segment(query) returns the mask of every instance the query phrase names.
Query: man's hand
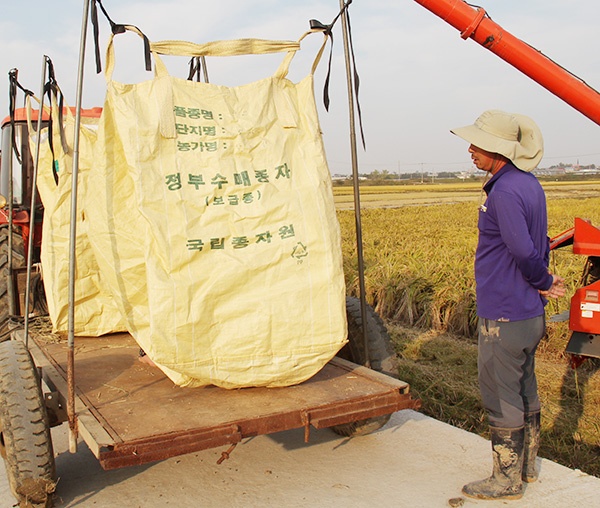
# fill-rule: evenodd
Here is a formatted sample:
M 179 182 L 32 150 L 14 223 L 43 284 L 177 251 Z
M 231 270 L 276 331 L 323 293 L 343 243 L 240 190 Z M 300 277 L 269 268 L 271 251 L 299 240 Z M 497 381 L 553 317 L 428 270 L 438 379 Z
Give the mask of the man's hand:
M 539 291 L 541 295 L 547 298 L 558 298 L 565 295 L 564 280 L 563 278 L 556 275 L 552 274 L 553 279 L 552 284 L 548 290 L 543 291 Z

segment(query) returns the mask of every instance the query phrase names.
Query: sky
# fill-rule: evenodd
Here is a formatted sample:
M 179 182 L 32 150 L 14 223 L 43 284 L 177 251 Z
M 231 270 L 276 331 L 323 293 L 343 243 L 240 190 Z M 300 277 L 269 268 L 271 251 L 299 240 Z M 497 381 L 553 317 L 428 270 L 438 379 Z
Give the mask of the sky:
M 498 109 L 528 115 L 538 123 L 544 136 L 545 154 L 539 167 L 565 164 L 600 165 L 600 130 L 598 125 L 473 40 L 463 40 L 457 30 L 413 0 L 353 0 L 349 9 L 356 65 L 360 80 L 359 100 L 366 144 L 363 150 L 358 131 L 358 172 L 387 171 L 391 173 L 457 171 L 473 169 L 465 142 L 449 132 L 451 128 L 470 124 L 486 109 Z M 296 40 L 308 29 L 311 18 L 330 24 L 339 10 L 340 0 L 218 0 L 102 0 L 113 21 L 137 26 L 153 41 L 176 39 L 201 43 L 225 39 L 248 38 Z M 39 96 L 43 58 L 46 54 L 54 64 L 57 80 L 69 104 L 75 106 L 78 62 L 85 0 L 32 0 L 25 10 L 21 1 L 0 0 L 0 115 L 8 115 L 8 71 L 18 68 L 19 82 Z M 600 90 L 600 39 L 597 35 L 600 4 L 597 0 L 479 0 L 477 5 L 483 7 L 494 22 L 570 71 L 596 90 Z M 329 57 L 328 48 L 315 74 L 315 93 L 329 167 L 332 174 L 350 174 L 352 170 L 346 70 L 340 21 L 334 29 L 329 112 L 323 108 L 322 94 Z M 209 58 L 207 62 L 210 82 L 227 86 L 246 84 L 273 74 L 283 55 Z M 115 80 L 134 83 L 152 78 L 144 69 L 142 46 L 138 36 L 127 34 L 115 37 L 116 59 Z M 83 107 L 102 106 L 106 84 L 104 74 L 96 74 L 91 24 L 88 24 L 83 93 Z M 305 39 L 291 66 L 289 78 L 296 82 L 307 75 L 323 36 L 315 34 Z M 170 74 L 186 78 L 188 58 L 164 57 Z M 100 14 L 100 52 L 104 55 L 110 28 L 105 18 Z

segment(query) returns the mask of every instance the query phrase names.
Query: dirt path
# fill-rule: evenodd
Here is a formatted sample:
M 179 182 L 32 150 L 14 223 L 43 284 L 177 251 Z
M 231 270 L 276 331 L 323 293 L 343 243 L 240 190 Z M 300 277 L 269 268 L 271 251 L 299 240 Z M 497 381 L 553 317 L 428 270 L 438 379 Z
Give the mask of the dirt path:
M 475 188 L 450 190 L 446 189 L 436 190 L 435 186 L 431 185 L 414 190 L 408 190 L 398 186 L 397 191 L 391 190 L 389 186 L 385 187 L 379 193 L 376 185 L 361 191 L 361 209 L 380 208 L 397 208 L 407 206 L 443 204 L 451 204 L 463 202 L 481 202 L 481 188 Z M 600 195 L 597 187 L 582 183 L 564 184 L 566 183 L 554 184 L 552 182 L 544 186 L 547 198 L 554 199 L 577 198 L 575 199 L 595 198 Z M 334 201 L 337 210 L 354 210 L 354 198 L 350 188 L 344 188 L 343 191 L 334 188 Z

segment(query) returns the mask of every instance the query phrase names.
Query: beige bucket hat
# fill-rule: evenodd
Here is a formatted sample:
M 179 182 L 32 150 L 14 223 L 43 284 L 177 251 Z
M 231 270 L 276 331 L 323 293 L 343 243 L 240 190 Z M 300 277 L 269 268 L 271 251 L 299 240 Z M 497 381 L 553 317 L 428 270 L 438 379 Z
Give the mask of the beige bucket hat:
M 490 152 L 500 154 L 506 157 L 518 168 L 524 171 L 531 171 L 536 168 L 543 156 L 543 139 L 540 129 L 532 119 L 524 115 L 509 113 L 498 110 L 487 110 L 478 117 L 473 125 L 451 129 L 451 132 L 477 147 Z

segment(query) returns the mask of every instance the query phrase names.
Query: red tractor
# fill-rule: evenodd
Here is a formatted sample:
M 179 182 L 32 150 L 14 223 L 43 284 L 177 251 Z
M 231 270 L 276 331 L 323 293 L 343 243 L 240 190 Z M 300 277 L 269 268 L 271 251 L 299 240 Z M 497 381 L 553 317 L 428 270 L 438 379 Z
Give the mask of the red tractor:
M 25 279 L 26 266 L 31 233 L 31 216 L 34 224 L 32 258 L 34 265 L 39 266 L 43 209 L 39 199 L 36 200 L 37 204 L 32 212 L 31 208 L 33 183 L 33 160 L 29 145 L 28 128 L 24 109 L 16 109 L 14 114 L 4 119 L 1 126 L 2 134 L 2 153 L 0 171 L 0 252 L 0 326 L 5 327 L 10 317 L 21 315 L 23 311 L 23 301 L 18 295 Z M 40 274 L 38 272 L 32 281 L 34 307 L 37 312 L 43 312 L 45 307 Z
M 29 314 L 43 315 L 47 313 L 40 258 L 42 239 L 42 226 L 44 207 L 35 188 L 36 171 L 34 161 L 36 154 L 32 144 L 29 130 L 31 125 L 38 129 L 60 125 L 63 118 L 53 121 L 46 109 L 39 120 L 38 109 L 28 107 L 34 94 L 22 86 L 18 81 L 18 69 L 12 69 L 9 73 L 9 113 L 0 126 L 1 141 L 0 190 L 0 332 L 10 327 L 10 319 L 19 319 L 29 307 Z M 48 58 L 49 77 L 45 86 L 45 93 L 53 91 L 63 98 L 54 76 L 54 70 L 51 62 Z M 25 107 L 19 108 L 15 107 L 19 90 L 23 92 L 25 99 Z M 102 108 L 95 108 L 91 110 L 82 110 L 83 116 L 99 116 Z M 9 333 L 0 334 L 0 342 L 8 338 Z M 29 295 L 28 306 L 25 301 L 26 295 Z

